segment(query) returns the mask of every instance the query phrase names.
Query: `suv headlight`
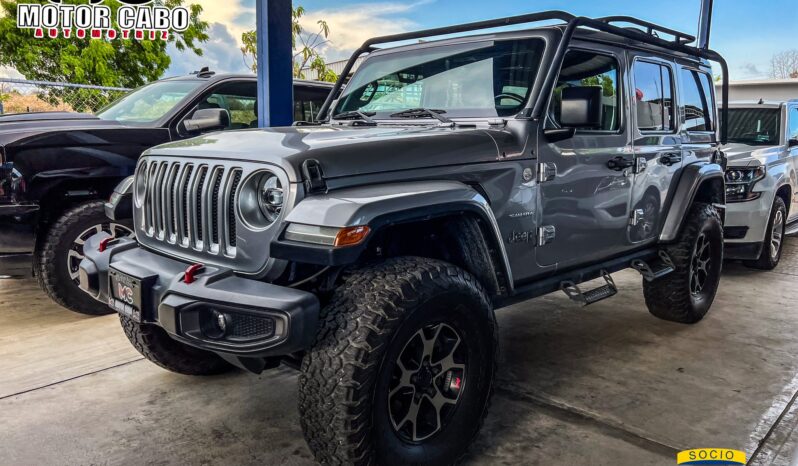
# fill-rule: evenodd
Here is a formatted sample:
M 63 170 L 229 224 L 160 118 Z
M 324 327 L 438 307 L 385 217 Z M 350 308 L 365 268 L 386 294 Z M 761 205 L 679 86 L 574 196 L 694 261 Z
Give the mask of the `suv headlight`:
M 766 169 L 763 165 L 758 167 L 731 167 L 726 170 L 726 192 L 727 202 L 736 202 L 749 201 L 757 199 L 761 196 L 761 193 L 752 191 L 755 184 L 766 176 Z
M 240 216 L 243 222 L 252 229 L 257 230 L 265 229 L 272 225 L 281 215 L 287 195 L 278 176 L 269 170 L 261 170 L 250 175 L 243 183 L 239 193 L 239 200 L 238 205 Z

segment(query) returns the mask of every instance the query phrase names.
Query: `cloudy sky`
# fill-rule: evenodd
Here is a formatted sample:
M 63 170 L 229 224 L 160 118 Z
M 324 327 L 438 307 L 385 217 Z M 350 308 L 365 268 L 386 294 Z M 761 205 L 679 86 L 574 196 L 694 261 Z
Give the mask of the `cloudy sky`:
M 479 0 L 294 0 L 295 5 L 303 5 L 307 12 L 302 24 L 307 31 L 316 31 L 318 19 L 325 19 L 331 28 L 331 38 L 324 51 L 329 61 L 345 58 L 366 39 L 373 36 L 552 9 L 564 9 L 576 14 L 589 16 L 632 15 L 690 33 L 696 32 L 700 0 L 617 0 L 607 1 L 585 0 L 505 0 L 498 2 Z M 732 79 L 751 79 L 768 77 L 771 56 L 781 51 L 798 47 L 798 33 L 794 25 L 798 23 L 798 8 L 795 0 L 720 0 L 715 2 L 715 16 L 713 22 L 712 46 L 725 55 L 730 64 Z M 219 72 L 242 72 L 247 70 L 239 50 L 241 33 L 255 27 L 254 0 L 187 0 L 187 3 L 200 3 L 204 8 L 203 18 L 211 23 L 210 40 L 204 47 L 204 56 L 199 57 L 190 52 L 180 52 L 171 48 L 172 64 L 166 75 L 179 75 L 207 66 Z

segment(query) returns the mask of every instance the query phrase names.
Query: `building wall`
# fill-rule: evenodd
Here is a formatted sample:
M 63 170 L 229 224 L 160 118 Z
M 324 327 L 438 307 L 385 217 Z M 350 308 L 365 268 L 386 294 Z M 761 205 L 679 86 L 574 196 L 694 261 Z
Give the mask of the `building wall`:
M 798 79 L 783 79 L 779 80 L 736 81 L 730 82 L 730 101 L 751 100 L 769 100 L 780 101 L 794 99 L 798 99 Z M 716 84 L 718 99 L 720 96 L 721 87 L 720 84 Z

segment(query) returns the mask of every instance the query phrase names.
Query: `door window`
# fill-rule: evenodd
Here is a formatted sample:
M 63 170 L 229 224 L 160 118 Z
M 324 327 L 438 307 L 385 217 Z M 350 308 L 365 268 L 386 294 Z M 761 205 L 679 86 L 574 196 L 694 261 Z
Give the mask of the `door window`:
M 212 91 L 213 92 L 203 98 L 194 110 L 213 108 L 219 108 L 227 110 L 230 116 L 230 125 L 227 129 L 244 129 L 257 127 L 256 103 L 257 99 L 257 83 L 253 81 L 251 82 L 242 82 L 223 84 Z
M 557 85 L 555 89 L 549 118 L 559 127 L 559 119 L 561 108 L 561 99 L 562 89 L 569 87 L 590 87 L 597 86 L 602 88 L 602 124 L 598 127 L 585 129 L 596 131 L 617 131 L 620 127 L 620 99 L 618 71 L 619 67 L 616 59 L 611 56 L 576 50 L 571 50 L 565 56 Z
M 634 63 L 635 100 L 638 129 L 642 132 L 653 131 L 669 131 L 674 129 L 673 116 L 673 100 L 672 96 L 673 80 L 670 68 L 663 65 L 649 62 L 638 61 Z
M 685 119 L 685 127 L 687 131 L 713 131 L 712 110 L 714 107 L 714 103 L 712 99 L 711 84 L 709 76 L 705 73 L 694 70 L 682 68 L 681 72 L 682 90 L 682 94 L 681 98 L 684 103 Z
M 792 107 L 789 114 L 789 119 L 788 126 L 789 130 L 788 137 L 790 139 L 798 139 L 798 107 Z
M 294 90 L 294 121 L 316 122 L 316 117 L 326 98 L 330 89 L 322 88 L 303 87 L 297 86 Z

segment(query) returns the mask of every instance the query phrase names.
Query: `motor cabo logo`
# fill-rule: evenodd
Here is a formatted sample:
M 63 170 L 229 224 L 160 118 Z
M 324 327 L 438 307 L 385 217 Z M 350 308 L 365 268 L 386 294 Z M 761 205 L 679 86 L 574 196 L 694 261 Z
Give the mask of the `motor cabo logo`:
M 105 38 L 111 40 L 118 38 L 144 40 L 167 40 L 171 31 L 184 31 L 188 28 L 190 20 L 189 10 L 184 7 L 167 7 L 156 5 L 149 5 L 154 0 L 118 0 L 121 5 L 116 9 L 115 16 L 111 7 L 102 4 L 105 0 L 92 0 L 86 4 L 63 3 L 62 0 L 49 0 L 49 3 L 21 3 L 17 5 L 17 27 L 23 29 L 33 29 L 35 38 L 85 38 L 100 39 Z

